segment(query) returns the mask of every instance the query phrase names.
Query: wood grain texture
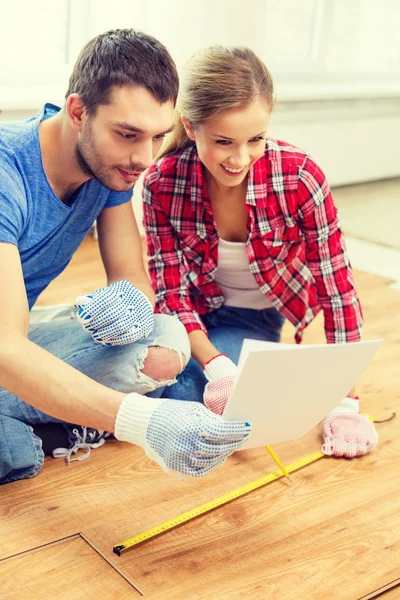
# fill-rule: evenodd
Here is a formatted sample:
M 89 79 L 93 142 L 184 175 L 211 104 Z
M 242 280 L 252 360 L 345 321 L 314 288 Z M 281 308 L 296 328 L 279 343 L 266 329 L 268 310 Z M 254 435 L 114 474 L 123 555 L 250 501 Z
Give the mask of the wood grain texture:
M 126 600 L 143 597 L 139 593 L 87 544 L 80 536 L 76 536 L 15 556 L 0 563 L 0 599 L 5 600 L 18 600 L 25 598 L 45 600 L 50 598 L 55 599 L 72 599 L 100 598 L 106 600 Z
M 400 588 L 397 586 L 396 588 L 388 590 L 380 595 L 374 597 L 380 600 L 399 600 L 400 598 Z
M 88 460 L 67 467 L 62 460 L 47 459 L 44 468 L 37 478 L 0 487 L 0 557 L 4 558 L 39 546 L 80 531 L 151 598 L 163 600 L 321 600 L 355 600 L 400 577 L 400 500 L 398 491 L 400 478 L 400 294 L 388 288 L 389 280 L 357 271 L 356 280 L 365 315 L 364 339 L 385 338 L 384 343 L 359 383 L 358 392 L 362 400 L 362 410 L 382 419 L 397 411 L 398 418 L 377 426 L 381 442 L 371 455 L 353 460 L 325 458 L 293 474 L 293 484 L 282 479 L 129 551 L 119 557 L 112 553 L 112 547 L 119 542 L 276 469 L 271 458 L 263 448 L 237 453 L 220 469 L 203 479 L 179 481 L 165 474 L 136 447 L 112 441 L 92 453 Z M 77 294 L 90 291 L 104 284 L 104 276 L 98 258 L 97 244 L 88 237 L 67 270 L 41 296 L 40 305 L 72 301 Z M 321 440 L 318 426 L 300 441 L 273 446 L 279 457 L 287 464 L 319 449 Z M 305 343 L 324 343 L 323 321 L 320 315 L 305 333 Z M 293 342 L 293 328 L 285 324 L 283 342 Z M 69 580 L 64 571 L 58 579 L 61 586 Z M 35 576 L 34 566 L 25 569 Z
M 400 600 L 400 590 L 397 586 L 397 588 L 390 590 L 379 595 L 371 598 L 370 600 L 381 600 Z
M 379 597 L 379 600 L 399 600 L 400 596 L 400 583 L 397 579 L 397 582 L 393 584 L 389 583 L 382 588 L 380 588 L 358 599 L 360 600 L 377 600 Z
M 359 599 L 360 600 L 374 600 L 378 598 L 382 600 L 399 600 L 400 596 L 400 579 L 397 579 L 376 590 Z

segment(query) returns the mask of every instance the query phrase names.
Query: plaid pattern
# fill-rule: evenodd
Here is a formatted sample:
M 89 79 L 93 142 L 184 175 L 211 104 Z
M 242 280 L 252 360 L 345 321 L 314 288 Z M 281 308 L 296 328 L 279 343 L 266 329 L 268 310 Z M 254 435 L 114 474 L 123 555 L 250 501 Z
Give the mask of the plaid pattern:
M 336 207 L 324 174 L 308 155 L 287 143 L 267 138 L 265 155 L 255 163 L 249 173 L 246 206 L 248 217 L 247 253 L 250 269 L 262 292 L 266 294 L 273 304 L 296 328 L 296 341 L 300 343 L 303 330 L 322 308 L 324 314 L 327 343 L 342 343 L 360 340 L 362 324 L 362 312 L 356 290 Z M 151 167 L 146 175 L 143 194 L 145 226 L 149 258 L 149 269 L 153 285 L 156 291 L 158 312 L 178 315 L 188 332 L 198 329 L 206 331 L 200 316 L 219 308 L 224 304 L 224 298 L 215 280 L 218 258 L 218 234 L 214 224 L 211 205 L 207 191 L 201 163 L 196 148 L 192 147 L 167 155 Z

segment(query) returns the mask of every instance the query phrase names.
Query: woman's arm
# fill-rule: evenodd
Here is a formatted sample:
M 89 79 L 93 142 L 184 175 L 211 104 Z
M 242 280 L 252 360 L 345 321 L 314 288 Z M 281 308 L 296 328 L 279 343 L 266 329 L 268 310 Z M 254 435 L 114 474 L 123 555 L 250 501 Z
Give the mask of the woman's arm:
M 149 171 L 145 178 L 143 188 L 143 223 L 146 234 L 149 272 L 153 288 L 156 294 L 157 312 L 177 315 L 189 333 L 196 330 L 203 330 L 206 335 L 206 330 L 198 313 L 194 309 L 188 292 L 187 275 L 190 269 L 183 252 L 175 229 L 172 225 L 169 212 L 170 204 L 165 209 L 158 190 L 160 174 L 155 164 Z M 168 198 L 168 202 L 172 202 L 172 198 Z
M 214 412 L 221 414 L 231 392 L 237 367 L 226 355 L 222 355 L 207 337 L 207 331 L 199 315 L 193 308 L 188 290 L 187 275 L 193 266 L 188 264 L 180 245 L 178 237 L 170 219 L 173 210 L 171 197 L 168 193 L 165 199 L 158 191 L 160 175 L 156 165 L 150 169 L 144 181 L 143 194 L 143 209 L 149 261 L 149 271 L 156 294 L 158 312 L 177 315 L 186 328 L 190 339 L 192 355 L 204 370 L 204 374 L 209 383 L 206 386 L 204 394 L 204 404 Z M 174 218 L 180 218 L 176 213 L 175 209 Z
M 315 281 L 317 290 L 318 300 L 324 312 L 324 317 L 326 338 L 328 343 L 346 343 L 360 340 L 363 320 L 361 307 L 355 287 L 352 269 L 347 253 L 345 241 L 341 228 L 336 207 L 327 182 L 322 170 L 307 156 L 299 171 L 298 187 L 299 201 L 298 211 L 299 215 L 299 224 L 305 238 L 307 265 Z
M 207 336 L 204 332 L 200 330 L 196 330 L 189 333 L 189 338 L 191 346 L 191 353 L 193 358 L 199 363 L 202 368 L 212 359 L 220 354 L 216 347 L 212 344 Z

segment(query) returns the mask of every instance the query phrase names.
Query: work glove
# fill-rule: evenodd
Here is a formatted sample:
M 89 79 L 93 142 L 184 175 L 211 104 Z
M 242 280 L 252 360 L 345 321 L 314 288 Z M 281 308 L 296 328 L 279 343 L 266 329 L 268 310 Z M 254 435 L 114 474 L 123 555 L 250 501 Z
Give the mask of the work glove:
M 152 305 L 146 296 L 132 284 L 124 279 L 104 288 L 100 288 L 88 295 L 81 295 L 76 298 L 75 305 L 78 309 L 77 318 L 84 330 L 90 333 L 92 337 L 96 342 L 109 346 L 125 345 L 147 337 L 154 328 L 154 313 Z
M 224 411 L 227 402 L 232 392 L 233 386 L 237 372 L 237 366 L 229 359 L 227 355 L 219 354 L 206 363 L 203 372 L 208 381 L 205 387 L 203 398 L 204 403 L 214 414 L 222 415 Z
M 115 423 L 115 437 L 121 441 L 126 441 L 141 446 L 149 457 L 160 465 L 166 472 L 181 476 L 201 477 L 223 464 L 228 456 L 245 444 L 252 429 L 249 424 L 241 421 L 226 421 L 211 412 L 198 402 L 191 402 L 169 399 L 155 399 L 132 393 L 124 397 L 118 411 Z
M 378 434 L 370 418 L 365 415 L 359 414 L 359 405 L 358 398 L 345 397 L 341 402 L 322 422 L 323 444 L 321 449 L 323 453 L 330 456 L 351 458 L 367 454 L 372 451 L 377 444 L 378 440 Z

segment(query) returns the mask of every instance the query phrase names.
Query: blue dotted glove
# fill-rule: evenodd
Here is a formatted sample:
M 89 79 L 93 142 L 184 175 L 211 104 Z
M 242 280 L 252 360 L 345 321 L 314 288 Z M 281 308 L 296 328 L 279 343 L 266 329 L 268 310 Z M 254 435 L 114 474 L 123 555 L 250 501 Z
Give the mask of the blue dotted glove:
M 100 289 L 89 295 L 76 297 L 75 305 L 78 309 L 77 317 L 83 328 L 90 333 L 95 341 L 108 346 L 129 344 L 146 337 L 150 334 L 154 326 L 154 313 L 152 305 L 144 294 L 128 281 L 122 280 Z
M 165 471 L 178 475 L 201 477 L 223 464 L 228 456 L 245 444 L 251 431 L 251 425 L 241 421 L 228 421 L 210 411 L 200 403 L 166 399 L 154 399 L 133 393 L 127 395 L 121 403 L 115 422 L 115 437 L 122 441 L 127 441 L 143 447 L 150 458 L 158 463 Z

